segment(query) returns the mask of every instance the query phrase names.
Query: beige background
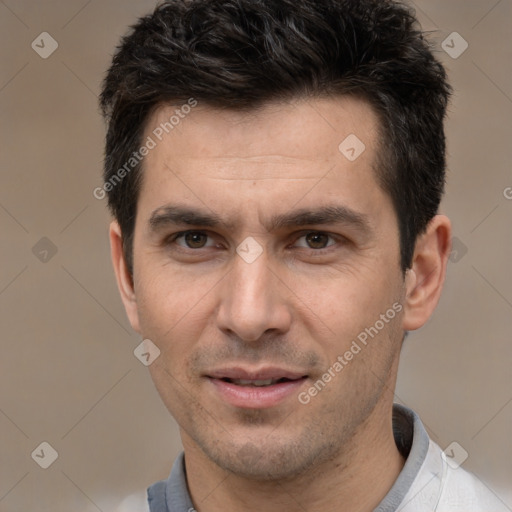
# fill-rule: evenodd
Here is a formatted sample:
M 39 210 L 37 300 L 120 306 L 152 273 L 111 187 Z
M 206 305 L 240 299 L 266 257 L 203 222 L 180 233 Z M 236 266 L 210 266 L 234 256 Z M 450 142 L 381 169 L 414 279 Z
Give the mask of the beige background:
M 131 331 L 120 302 L 110 266 L 105 203 L 91 194 L 100 181 L 104 128 L 96 107 L 99 85 L 114 48 L 127 26 L 154 7 L 154 0 L 4 0 L 0 2 L 0 110 L 1 114 L 0 257 L 0 323 L 2 330 L 0 366 L 0 511 L 113 511 L 124 497 L 167 475 L 180 447 L 177 429 L 154 390 L 146 368 L 132 354 L 140 340 Z M 512 0 L 418 0 L 415 5 L 424 29 L 434 30 L 440 58 L 446 63 L 456 91 L 447 125 L 449 144 L 449 182 L 443 210 L 453 218 L 458 254 L 450 264 L 445 293 L 434 317 L 423 330 L 411 334 L 404 349 L 396 398 L 419 411 L 433 438 L 444 448 L 456 440 L 470 455 L 464 463 L 512 509 L 512 390 L 511 377 L 512 281 L 511 202 L 503 193 L 512 183 L 512 126 Z M 54 464 L 44 471 L 31 459 L 31 452 L 45 440 L 60 454 Z M 460 57 L 453 59 L 441 49 L 441 42 L 455 30 L 470 44 Z M 45 30 L 59 43 L 57 51 L 44 60 L 31 47 L 31 42 Z M 58 251 L 43 263 L 32 250 L 43 236 L 49 238 Z M 36 254 L 49 247 L 40 242 Z

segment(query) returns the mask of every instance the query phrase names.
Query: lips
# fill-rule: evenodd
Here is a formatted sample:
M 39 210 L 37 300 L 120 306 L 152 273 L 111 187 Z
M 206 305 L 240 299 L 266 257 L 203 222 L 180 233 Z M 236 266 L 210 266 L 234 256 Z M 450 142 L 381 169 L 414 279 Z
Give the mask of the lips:
M 208 372 L 207 376 L 213 378 L 219 379 L 238 380 L 256 381 L 261 380 L 280 380 L 278 379 L 295 380 L 304 377 L 306 373 L 275 367 L 267 367 L 256 370 L 251 370 L 240 367 L 227 367 Z
M 209 373 L 208 377 L 221 380 L 235 385 L 244 386 L 251 386 L 262 387 L 274 385 L 280 383 L 297 380 L 305 377 L 304 373 L 278 368 L 268 367 L 256 371 L 252 371 L 241 368 L 228 368 L 216 370 Z
M 242 386 L 253 386 L 260 387 L 272 385 L 276 384 L 276 383 L 289 381 L 290 379 L 281 378 L 279 379 L 269 379 L 261 380 L 239 379 L 222 379 L 226 382 L 230 382 L 237 385 Z
M 299 390 L 304 384 L 308 376 L 301 372 L 297 371 L 274 367 L 269 367 L 253 370 L 238 367 L 220 369 L 209 372 L 206 376 L 211 384 L 216 395 L 224 402 L 239 408 L 269 408 L 279 404 Z

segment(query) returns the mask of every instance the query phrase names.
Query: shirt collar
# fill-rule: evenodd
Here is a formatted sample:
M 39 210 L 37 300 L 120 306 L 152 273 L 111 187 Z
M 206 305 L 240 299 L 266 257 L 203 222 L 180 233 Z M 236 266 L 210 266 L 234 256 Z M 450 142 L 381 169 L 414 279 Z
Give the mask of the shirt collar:
M 393 404 L 393 430 L 395 441 L 399 450 L 406 459 L 404 466 L 393 486 L 374 512 L 396 512 L 398 508 L 411 493 L 413 485 L 427 456 L 430 441 L 427 433 L 418 415 L 411 410 L 399 404 Z M 151 512 L 193 512 L 194 510 L 187 483 L 183 451 L 174 462 L 169 478 L 165 481 L 156 483 L 148 489 L 149 504 Z

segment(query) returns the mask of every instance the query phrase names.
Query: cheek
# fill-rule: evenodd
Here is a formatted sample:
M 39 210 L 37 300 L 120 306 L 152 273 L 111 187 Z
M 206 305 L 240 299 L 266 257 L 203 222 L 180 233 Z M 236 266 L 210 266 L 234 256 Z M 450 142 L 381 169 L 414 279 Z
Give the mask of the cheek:
M 338 333 L 340 328 L 344 331 L 344 326 L 349 327 L 371 320 L 375 321 L 380 313 L 384 313 L 393 302 L 395 284 L 392 289 L 387 282 L 379 281 L 377 277 L 371 274 L 367 275 L 360 273 L 343 271 L 331 274 L 328 279 L 324 275 L 322 279 L 296 278 L 293 287 L 294 291 L 299 299 L 299 303 L 303 303 L 310 311 L 309 315 L 320 319 L 331 329 Z
M 141 273 L 135 283 L 140 324 L 143 336 L 147 337 L 156 343 L 161 348 L 180 347 L 192 344 L 196 334 L 200 331 L 211 316 L 212 298 L 215 285 L 218 280 L 206 274 L 202 276 L 190 276 L 178 270 L 172 270 L 167 266 L 160 266 L 157 271 Z M 151 268 L 149 264 L 145 268 Z
M 298 314 L 309 333 L 311 338 L 321 344 L 325 355 L 331 364 L 341 355 L 351 348 L 353 342 L 358 342 L 364 354 L 358 355 L 355 359 L 369 360 L 375 358 L 379 359 L 394 349 L 395 341 L 399 336 L 400 314 L 400 288 L 397 281 L 392 282 L 388 279 L 380 279 L 373 273 L 367 276 L 339 274 L 337 279 L 325 280 L 320 283 L 310 282 L 308 287 L 303 286 L 306 283 L 296 282 L 296 289 L 309 290 L 301 293 L 299 304 L 303 302 L 302 310 Z M 372 350 L 366 351 L 368 345 L 372 345 Z

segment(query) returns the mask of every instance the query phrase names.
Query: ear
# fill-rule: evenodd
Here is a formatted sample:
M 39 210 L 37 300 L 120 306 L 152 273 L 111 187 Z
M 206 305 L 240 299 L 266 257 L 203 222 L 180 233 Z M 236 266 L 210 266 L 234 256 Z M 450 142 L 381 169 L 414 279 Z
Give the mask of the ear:
M 128 318 L 132 327 L 136 332 L 140 333 L 140 329 L 137 304 L 132 277 L 128 269 L 125 259 L 123 248 L 123 239 L 121 229 L 117 221 L 113 221 L 110 225 L 109 233 L 111 250 L 111 257 L 116 277 L 118 287 L 125 309 Z
M 411 268 L 407 272 L 405 281 L 406 285 L 406 296 L 404 302 L 403 330 L 408 331 L 417 329 L 425 324 L 432 314 L 438 303 L 446 275 L 446 270 L 451 249 L 451 222 L 445 215 L 436 215 L 430 222 L 424 234 L 419 236 L 416 242 Z

